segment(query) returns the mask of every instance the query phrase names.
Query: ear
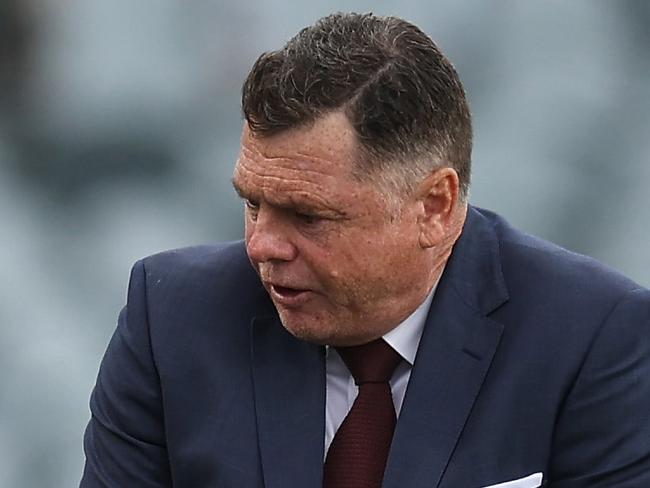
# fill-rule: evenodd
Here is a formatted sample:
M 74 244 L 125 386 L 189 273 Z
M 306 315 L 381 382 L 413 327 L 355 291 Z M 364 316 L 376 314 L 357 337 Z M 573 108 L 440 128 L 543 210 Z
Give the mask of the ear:
M 420 204 L 420 213 L 418 217 L 419 231 L 419 243 L 422 248 L 430 248 L 448 240 L 452 233 L 456 233 L 457 210 L 459 206 L 459 198 L 460 188 L 458 174 L 453 168 L 446 167 L 436 170 L 425 179 L 419 186 L 416 194 Z

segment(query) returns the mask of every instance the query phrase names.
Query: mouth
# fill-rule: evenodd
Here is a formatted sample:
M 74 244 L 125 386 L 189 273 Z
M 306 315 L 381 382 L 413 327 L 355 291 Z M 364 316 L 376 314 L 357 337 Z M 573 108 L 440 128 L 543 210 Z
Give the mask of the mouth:
M 302 289 L 284 286 L 268 283 L 268 289 L 274 302 L 287 306 L 295 306 L 300 305 L 308 299 L 311 292 L 307 289 Z

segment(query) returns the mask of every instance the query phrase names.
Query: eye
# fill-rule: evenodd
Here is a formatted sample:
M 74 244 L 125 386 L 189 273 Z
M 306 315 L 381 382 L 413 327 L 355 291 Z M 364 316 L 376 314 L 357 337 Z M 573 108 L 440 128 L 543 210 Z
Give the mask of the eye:
M 256 220 L 258 212 L 259 212 L 259 203 L 247 199 L 244 200 L 245 204 L 245 208 L 252 221 Z
M 317 223 L 322 220 L 322 217 L 313 214 L 298 212 L 296 212 L 295 215 L 300 221 L 304 223 L 309 225 Z

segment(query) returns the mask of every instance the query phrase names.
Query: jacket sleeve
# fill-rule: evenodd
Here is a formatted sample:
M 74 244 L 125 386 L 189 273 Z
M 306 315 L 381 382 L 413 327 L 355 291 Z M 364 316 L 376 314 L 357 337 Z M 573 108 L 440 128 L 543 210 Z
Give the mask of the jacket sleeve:
M 166 447 L 161 388 L 151 346 L 147 309 L 145 265 L 140 261 L 134 265 L 131 275 L 127 304 L 120 314 L 118 324 L 101 364 L 96 384 L 90 400 L 91 418 L 85 433 L 84 446 L 86 461 L 80 488 L 159 488 L 172 486 L 170 470 Z
M 588 353 L 578 376 L 557 420 L 553 445 L 549 488 L 634 488 L 650 486 L 650 290 L 637 289 L 626 293 L 605 320 Z

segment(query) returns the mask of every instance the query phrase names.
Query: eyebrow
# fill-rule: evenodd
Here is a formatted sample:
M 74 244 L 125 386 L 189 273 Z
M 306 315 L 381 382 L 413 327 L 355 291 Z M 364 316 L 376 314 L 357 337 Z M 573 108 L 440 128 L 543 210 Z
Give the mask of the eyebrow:
M 244 192 L 235 179 L 234 175 L 232 178 L 231 176 L 231 183 L 238 196 L 242 198 L 245 198 Z
M 239 184 L 236 180 L 234 176 L 232 177 L 231 178 L 231 183 L 235 191 L 239 197 L 240 198 L 244 200 L 251 200 L 252 198 L 251 194 L 248 192 L 241 186 Z
M 348 213 L 328 206 L 322 206 L 315 202 L 311 202 L 300 199 L 289 197 L 289 203 L 284 204 L 268 202 L 269 204 L 278 208 L 292 209 L 301 212 L 309 212 L 313 211 L 328 214 L 336 218 L 345 219 L 349 218 Z M 255 197 L 238 184 L 234 175 L 231 179 L 232 186 L 241 199 L 255 201 Z

